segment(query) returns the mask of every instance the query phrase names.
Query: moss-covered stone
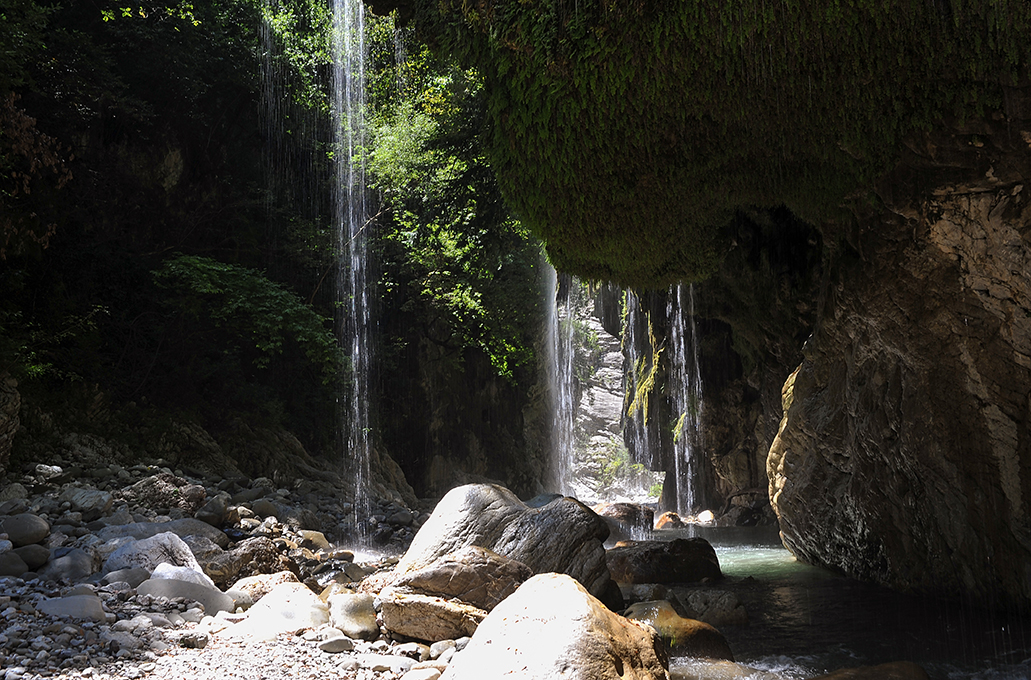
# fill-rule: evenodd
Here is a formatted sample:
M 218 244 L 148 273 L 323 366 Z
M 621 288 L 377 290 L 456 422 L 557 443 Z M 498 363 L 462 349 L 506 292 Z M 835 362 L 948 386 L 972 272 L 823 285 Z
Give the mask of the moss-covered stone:
M 842 217 L 849 202 L 866 201 L 873 181 L 891 168 L 908 134 L 951 118 L 969 118 L 1003 107 L 1003 84 L 1027 80 L 1031 49 L 1031 6 L 1022 0 L 887 0 L 690 1 L 638 0 L 414 0 L 398 3 L 426 38 L 482 71 L 487 79 L 494 130 L 494 163 L 509 201 L 544 240 L 557 268 L 582 276 L 641 286 L 704 278 L 715 269 L 724 250 L 722 228 L 740 207 L 784 205 L 812 223 Z

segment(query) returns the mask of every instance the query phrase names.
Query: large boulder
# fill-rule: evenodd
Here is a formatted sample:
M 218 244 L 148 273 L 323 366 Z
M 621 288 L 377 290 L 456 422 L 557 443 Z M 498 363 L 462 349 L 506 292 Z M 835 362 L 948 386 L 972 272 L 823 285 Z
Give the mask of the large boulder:
M 539 508 L 530 508 L 509 490 L 494 484 L 472 484 L 455 488 L 445 495 L 415 537 L 409 549 L 396 566 L 392 580 L 426 567 L 443 556 L 469 546 L 478 546 L 523 563 L 536 573 L 564 573 L 578 580 L 594 595 L 621 609 L 621 598 L 608 572 L 603 544 L 608 535 L 608 527 L 598 515 L 573 498 L 561 497 Z
M 565 575 L 551 573 L 536 575 L 526 582 L 512 595 L 497 606 L 479 626 L 467 647 L 453 658 L 441 680 L 476 680 L 493 677 L 511 677 L 526 680 L 548 680 L 558 677 L 570 680 L 668 680 L 668 662 L 662 641 L 650 626 L 631 621 L 610 611 L 575 580 Z
M 373 640 L 377 638 L 380 634 L 375 607 L 375 599 L 372 595 L 363 593 L 344 593 L 329 596 L 328 601 L 331 624 L 350 638 Z
M 248 610 L 246 620 L 225 630 L 224 635 L 248 639 L 273 639 L 278 634 L 284 632 L 294 632 L 307 628 L 316 628 L 330 622 L 329 606 L 320 600 L 318 596 L 303 584 L 295 582 L 283 582 L 276 586 Z
M 106 622 L 106 615 L 100 598 L 93 595 L 74 595 L 62 597 L 42 599 L 37 605 L 38 610 L 50 616 L 78 619 L 86 619 L 102 623 Z
M 159 564 L 166 563 L 173 566 L 187 567 L 199 573 L 203 571 L 189 547 L 179 536 L 169 531 L 126 544 L 114 551 L 105 561 L 103 568 L 107 571 L 136 567 L 142 567 L 153 571 Z
M 0 516 L 0 533 L 6 533 L 10 541 L 17 547 L 38 543 L 47 537 L 50 531 L 50 525 L 47 520 L 30 513 L 21 513 L 16 515 Z
M 404 574 L 394 582 L 395 589 L 459 600 L 484 610 L 490 610 L 516 590 L 518 586 L 533 575 L 533 571 L 523 563 L 499 555 L 485 548 L 477 546 L 467 546 L 444 556 L 425 567 Z
M 620 543 L 608 551 L 606 555 L 609 570 L 615 580 L 621 583 L 687 583 L 721 578 L 722 574 L 715 551 L 704 538 L 691 538 L 668 541 L 645 541 Z
M 29 568 L 26 563 L 19 555 L 12 551 L 0 553 L 0 576 L 13 576 L 18 577 L 25 573 Z
M 45 564 L 39 571 L 39 575 L 45 578 L 59 582 L 74 583 L 85 580 L 97 571 L 100 567 L 100 557 L 93 549 L 87 549 L 73 548 L 59 557 L 55 557 Z
M 148 579 L 138 586 L 137 593 L 154 597 L 181 598 L 201 603 L 204 608 L 205 614 L 213 616 L 220 611 L 233 611 L 235 607 L 234 599 L 216 588 L 209 586 L 176 579 Z

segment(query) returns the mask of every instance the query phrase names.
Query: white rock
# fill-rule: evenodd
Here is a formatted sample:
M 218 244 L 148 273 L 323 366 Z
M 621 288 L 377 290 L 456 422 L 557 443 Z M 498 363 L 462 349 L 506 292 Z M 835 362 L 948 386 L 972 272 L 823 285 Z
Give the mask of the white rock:
M 161 579 L 175 579 L 212 587 L 216 587 L 211 578 L 199 570 L 186 566 L 176 566 L 166 563 L 162 563 L 156 566 L 150 578 Z
M 272 639 L 281 632 L 297 631 L 307 628 L 315 628 L 329 622 L 329 614 L 328 605 L 320 600 L 318 596 L 303 584 L 286 582 L 277 586 L 249 609 L 247 619 L 241 623 L 228 629 L 223 633 L 235 637 L 247 637 L 253 639 Z
M 442 677 L 451 680 L 470 680 L 491 677 L 551 678 L 562 677 L 571 680 L 613 680 L 626 677 L 626 670 L 633 669 L 632 677 L 641 680 L 668 680 L 663 642 L 650 626 L 630 621 L 610 611 L 575 580 L 565 575 L 551 573 L 538 575 L 525 582 L 515 593 L 498 605 L 480 625 L 466 648 L 454 657 Z

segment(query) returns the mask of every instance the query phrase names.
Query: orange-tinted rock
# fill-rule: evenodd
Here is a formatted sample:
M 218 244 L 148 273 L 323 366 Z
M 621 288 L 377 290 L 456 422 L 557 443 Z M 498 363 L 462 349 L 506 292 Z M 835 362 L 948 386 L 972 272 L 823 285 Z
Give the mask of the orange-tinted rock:
M 664 512 L 655 523 L 654 529 L 666 529 L 681 528 L 686 526 L 678 514 L 674 512 Z
M 734 656 L 724 636 L 713 626 L 698 620 L 680 616 L 668 601 L 659 600 L 635 603 L 625 613 L 625 617 L 647 623 L 655 629 L 676 655 L 734 661 Z

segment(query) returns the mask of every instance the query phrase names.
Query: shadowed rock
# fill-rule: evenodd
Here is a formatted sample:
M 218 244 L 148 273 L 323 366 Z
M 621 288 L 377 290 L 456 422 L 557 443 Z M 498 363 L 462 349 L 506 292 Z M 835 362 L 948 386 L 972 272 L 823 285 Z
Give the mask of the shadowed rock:
M 711 545 L 701 537 L 668 541 L 649 541 L 621 543 L 607 552 L 606 557 L 609 570 L 615 580 L 621 583 L 683 583 L 696 582 L 708 578 L 721 578 L 722 574 L 716 554 Z

